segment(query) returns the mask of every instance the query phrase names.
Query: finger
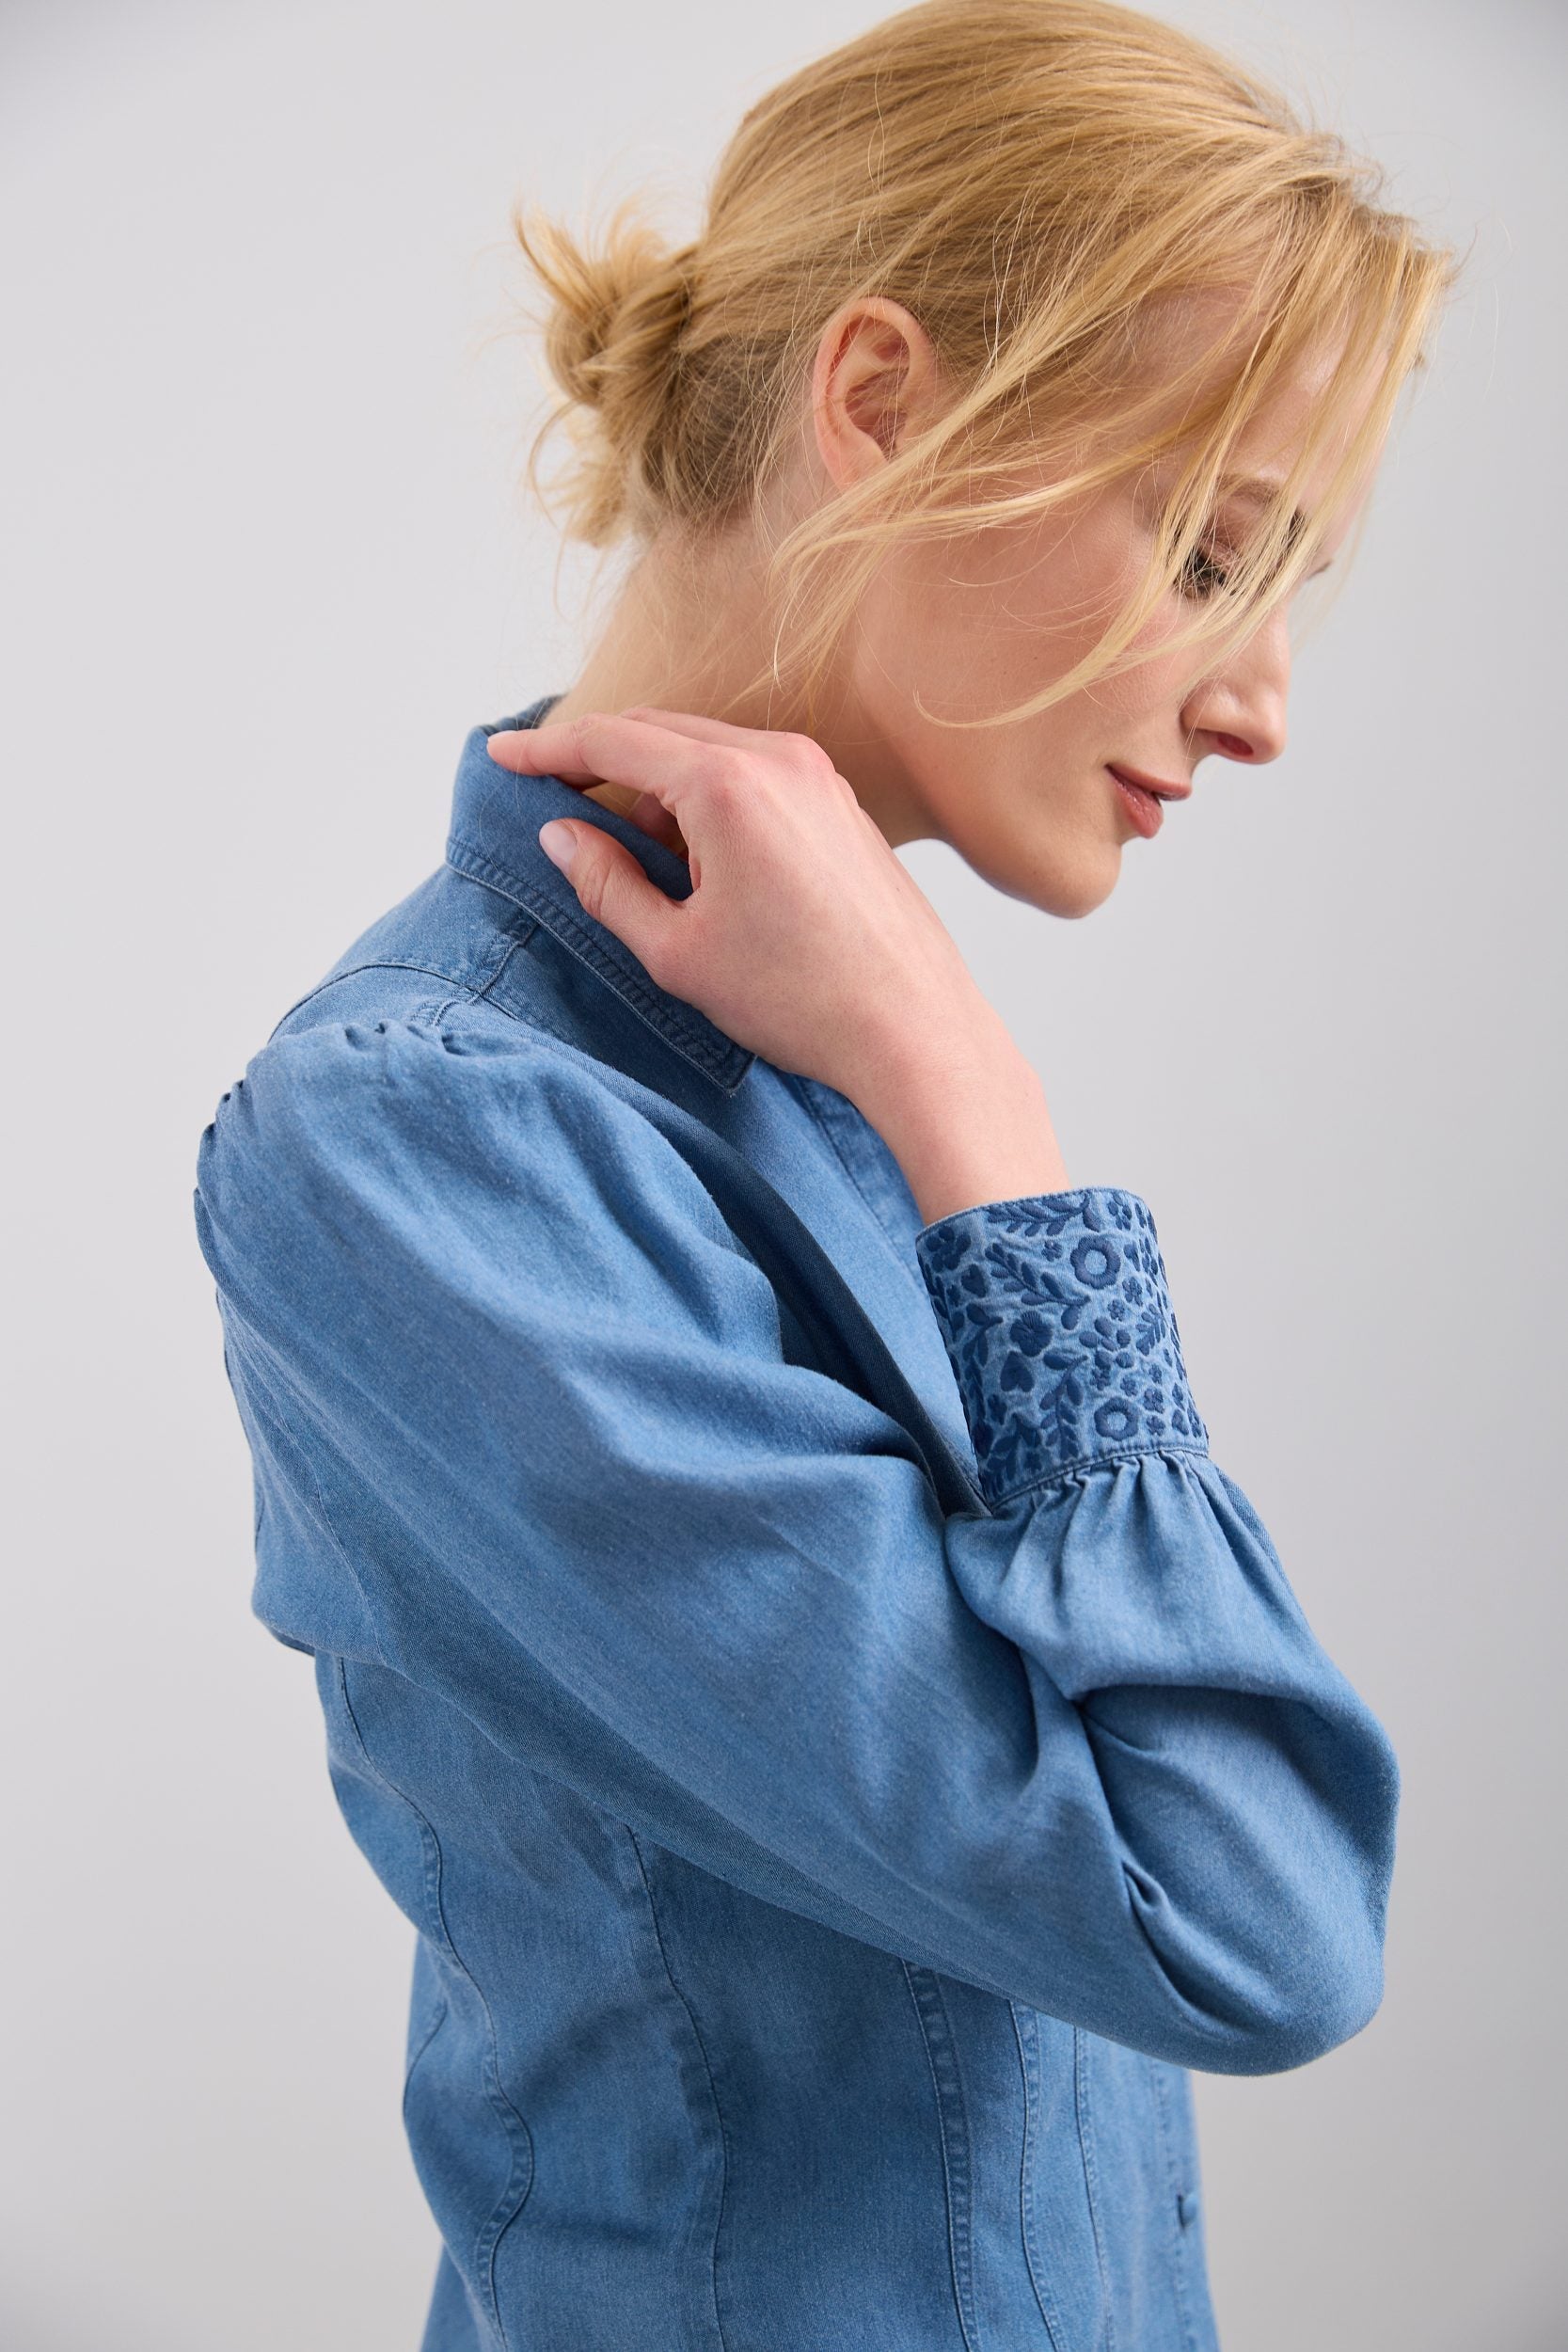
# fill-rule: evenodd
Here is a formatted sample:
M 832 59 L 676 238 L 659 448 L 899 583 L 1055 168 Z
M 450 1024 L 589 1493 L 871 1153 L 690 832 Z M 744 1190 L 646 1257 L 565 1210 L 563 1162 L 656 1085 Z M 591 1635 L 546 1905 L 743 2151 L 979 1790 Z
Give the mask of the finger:
M 659 724 L 689 737 L 692 739 L 734 744 L 736 748 L 754 748 L 757 734 L 770 731 L 729 723 L 707 714 L 669 710 L 660 707 L 640 705 L 627 707 L 623 715 Z
M 651 974 L 667 968 L 682 917 L 682 902 L 672 898 L 652 882 L 628 848 L 598 826 L 554 818 L 540 829 L 540 845 L 564 871 L 585 911 L 624 943 Z
M 554 724 L 546 719 L 534 728 L 499 731 L 486 739 L 490 755 L 513 772 L 545 774 L 572 785 L 608 783 L 631 790 L 651 793 L 668 810 L 678 813 L 680 802 L 701 787 L 711 773 L 711 764 L 693 757 L 693 739 L 668 728 L 625 715 L 593 712 Z
M 486 739 L 495 759 L 512 772 L 547 773 L 575 787 L 589 787 L 605 781 L 584 767 L 579 773 L 566 774 L 542 768 L 536 745 L 531 752 L 531 742 L 540 730 L 536 728 L 499 731 Z M 677 823 L 651 792 L 626 793 L 627 806 L 614 805 L 614 812 L 677 854 L 688 855 L 687 847 Z
M 641 793 L 626 813 L 628 820 L 663 846 L 679 855 L 687 856 L 688 848 L 675 818 L 666 811 L 652 793 Z
M 626 795 L 625 806 L 620 800 L 606 803 L 613 814 L 624 818 L 647 835 L 678 854 L 687 855 L 687 846 L 675 818 L 666 811 L 653 794 L 645 792 Z
M 607 779 L 581 759 L 573 760 L 567 736 L 567 722 L 551 728 L 547 723 L 528 728 L 495 732 L 486 739 L 488 755 L 511 772 L 548 774 L 564 783 L 578 785 L 601 782 Z

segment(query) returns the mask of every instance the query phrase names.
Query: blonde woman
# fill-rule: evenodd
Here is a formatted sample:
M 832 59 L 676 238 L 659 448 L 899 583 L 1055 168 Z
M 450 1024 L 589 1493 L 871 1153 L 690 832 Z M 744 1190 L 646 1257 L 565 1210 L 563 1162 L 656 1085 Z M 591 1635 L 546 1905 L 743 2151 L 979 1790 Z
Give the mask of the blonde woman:
M 1216 1462 L 1187 1379 L 1150 1205 L 1126 1188 L 1072 1184 L 1049 1099 L 895 850 L 941 838 L 998 889 L 1059 917 L 1099 907 L 1209 756 L 1261 764 L 1284 747 L 1292 596 L 1342 551 L 1452 270 L 1338 144 L 1190 39 L 1098 0 L 930 0 L 808 65 L 752 107 L 720 163 L 700 235 L 675 249 L 625 215 L 597 245 L 519 216 L 577 453 L 564 487 L 569 530 L 632 557 L 620 599 L 573 684 L 467 738 L 444 863 L 286 1013 L 202 1138 L 197 1215 L 256 1473 L 257 1612 L 279 1639 L 314 1655 L 335 1787 L 354 1836 L 419 1931 L 404 2093 L 410 2146 L 443 2241 L 424 2352 L 1196 2352 L 1213 2344 L 1188 2072 L 1295 2068 L 1356 2034 L 1377 2008 L 1399 1781 L 1384 1731 L 1313 1637 L 1258 1513 Z

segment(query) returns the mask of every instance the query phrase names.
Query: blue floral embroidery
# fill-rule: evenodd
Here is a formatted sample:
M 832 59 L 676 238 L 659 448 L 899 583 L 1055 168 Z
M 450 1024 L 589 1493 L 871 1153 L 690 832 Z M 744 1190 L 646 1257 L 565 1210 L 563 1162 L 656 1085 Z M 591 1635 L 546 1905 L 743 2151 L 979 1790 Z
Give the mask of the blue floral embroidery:
M 1207 1450 L 1208 1433 L 1191 1397 L 1152 1216 L 1142 1199 L 1118 1187 L 1092 1186 L 984 1204 L 955 1213 L 919 1231 L 914 1249 L 939 1317 L 971 1429 L 983 1491 L 990 1503 L 1111 1451 Z

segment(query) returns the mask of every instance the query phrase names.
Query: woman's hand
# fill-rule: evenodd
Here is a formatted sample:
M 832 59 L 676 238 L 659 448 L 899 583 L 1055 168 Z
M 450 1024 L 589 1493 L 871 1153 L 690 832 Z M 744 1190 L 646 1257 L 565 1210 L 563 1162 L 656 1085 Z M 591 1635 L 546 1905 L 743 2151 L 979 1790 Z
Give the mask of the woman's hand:
M 694 1005 L 729 1036 L 779 1066 L 833 1086 L 866 1111 L 894 1086 L 968 1070 L 1014 1048 L 933 908 L 820 746 L 804 735 L 749 729 L 706 717 L 639 707 L 619 715 L 594 713 L 490 737 L 490 754 L 514 772 L 548 774 L 574 786 L 609 784 L 643 796 L 631 819 L 672 848 L 684 837 L 693 883 L 689 897 L 676 901 L 651 881 L 628 850 L 599 826 L 559 821 L 542 830 L 541 842 L 553 855 L 560 835 L 571 841 L 569 877 L 585 910 L 625 943 L 658 986 Z

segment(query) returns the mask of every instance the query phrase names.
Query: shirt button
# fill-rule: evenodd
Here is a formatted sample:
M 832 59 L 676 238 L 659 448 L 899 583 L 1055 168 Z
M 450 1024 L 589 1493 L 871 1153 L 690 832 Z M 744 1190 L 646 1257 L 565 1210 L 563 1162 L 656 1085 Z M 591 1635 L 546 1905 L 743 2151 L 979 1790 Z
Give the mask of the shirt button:
M 1182 2228 L 1188 2228 L 1196 2217 L 1199 2205 L 1199 2197 L 1197 2191 L 1185 2191 L 1179 2194 L 1178 2202 L 1180 2222 Z

